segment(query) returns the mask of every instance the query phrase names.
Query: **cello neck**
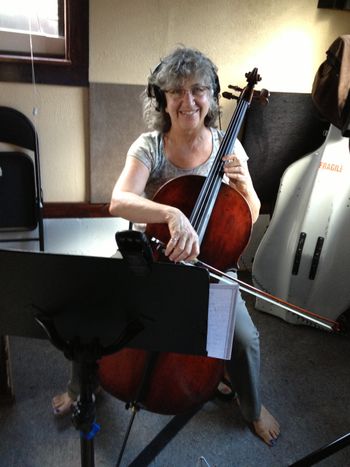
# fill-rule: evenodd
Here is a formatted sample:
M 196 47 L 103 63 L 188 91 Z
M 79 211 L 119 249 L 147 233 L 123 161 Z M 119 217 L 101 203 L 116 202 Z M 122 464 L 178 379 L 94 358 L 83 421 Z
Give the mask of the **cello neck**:
M 234 112 L 214 160 L 213 164 L 200 192 L 190 217 L 190 221 L 197 233 L 199 238 L 199 242 L 201 243 L 205 234 L 208 223 L 222 182 L 224 162 L 222 159 L 225 155 L 232 154 L 236 140 L 248 108 L 252 99 L 254 86 L 260 78 L 257 72 L 257 68 L 254 68 L 252 72 L 246 74 L 248 85 L 242 91 Z

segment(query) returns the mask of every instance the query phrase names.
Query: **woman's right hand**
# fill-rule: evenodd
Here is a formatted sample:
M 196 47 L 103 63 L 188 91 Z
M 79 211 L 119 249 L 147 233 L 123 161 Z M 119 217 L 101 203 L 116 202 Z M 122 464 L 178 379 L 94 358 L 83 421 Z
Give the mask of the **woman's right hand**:
M 178 208 L 171 208 L 168 213 L 167 220 L 170 235 L 170 239 L 166 247 L 165 254 L 171 261 L 177 262 L 194 260 L 199 254 L 199 241 L 197 233 L 193 228 L 188 219 Z

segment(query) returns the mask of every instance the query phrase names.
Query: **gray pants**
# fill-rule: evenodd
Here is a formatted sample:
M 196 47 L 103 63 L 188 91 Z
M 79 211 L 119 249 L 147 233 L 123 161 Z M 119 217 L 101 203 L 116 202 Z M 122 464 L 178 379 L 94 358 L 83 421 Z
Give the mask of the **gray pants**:
M 238 293 L 236 304 L 236 318 L 233 345 L 231 360 L 226 362 L 226 367 L 232 383 L 233 389 L 237 394 L 239 399 L 241 412 L 248 423 L 259 418 L 261 407 L 259 388 L 260 382 L 260 352 L 259 333 L 253 323 L 240 293 Z M 79 384 L 77 366 L 73 361 L 71 378 L 68 384 L 68 393 L 72 399 L 76 400 L 79 394 Z M 231 270 L 229 274 L 235 276 Z M 98 384 L 96 381 L 96 388 Z
M 226 362 L 226 367 L 232 383 L 233 389 L 238 395 L 241 413 L 248 423 L 258 419 L 260 415 L 261 405 L 259 388 L 260 384 L 260 350 L 259 333 L 253 323 L 240 293 L 238 293 L 236 305 L 236 319 L 231 360 Z

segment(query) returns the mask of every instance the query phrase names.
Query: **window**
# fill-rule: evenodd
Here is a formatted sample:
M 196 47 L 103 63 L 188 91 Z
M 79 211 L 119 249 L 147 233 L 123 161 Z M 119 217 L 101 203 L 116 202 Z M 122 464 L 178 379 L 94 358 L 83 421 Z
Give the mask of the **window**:
M 16 82 L 31 82 L 35 79 L 35 83 L 74 85 L 84 86 L 88 84 L 88 14 L 89 2 L 85 0 L 37 0 L 29 2 L 25 0 L 8 0 L 0 3 L 0 80 Z
M 10 56 L 29 57 L 33 55 L 36 57 L 49 57 L 53 56 L 65 58 L 65 39 L 64 24 L 65 26 L 64 4 L 64 0 L 34 0 L 30 2 L 23 0 L 12 0 L 10 1 L 3 1 L 0 5 L 0 50 L 2 54 Z

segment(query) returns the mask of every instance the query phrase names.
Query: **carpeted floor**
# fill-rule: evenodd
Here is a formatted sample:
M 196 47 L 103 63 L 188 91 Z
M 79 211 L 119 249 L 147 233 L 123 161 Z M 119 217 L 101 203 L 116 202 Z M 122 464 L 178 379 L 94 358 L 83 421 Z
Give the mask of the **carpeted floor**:
M 306 326 L 294 326 L 270 315 L 254 310 L 254 299 L 248 298 L 248 305 L 261 336 L 263 402 L 282 424 L 282 434 L 278 442 L 272 449 L 256 438 L 245 424 L 236 405 L 215 399 L 208 402 L 195 414 L 186 418 L 165 416 L 142 411 L 137 413 L 121 465 L 165 467 L 282 467 L 290 465 L 307 454 L 327 444 L 350 431 L 349 391 L 350 387 L 350 339 Z M 73 467 L 81 465 L 80 441 L 78 432 L 71 423 L 70 418 L 56 419 L 51 412 L 50 401 L 54 394 L 65 389 L 65 384 L 69 376 L 69 364 L 61 352 L 48 341 L 27 338 L 11 337 L 11 359 L 16 398 L 15 405 L 0 407 L 0 467 Z M 116 464 L 131 414 L 125 408 L 123 403 L 104 393 L 97 399 L 97 421 L 102 428 L 94 440 L 95 466 L 108 467 Z M 317 464 L 322 467 L 350 467 L 350 446 Z

